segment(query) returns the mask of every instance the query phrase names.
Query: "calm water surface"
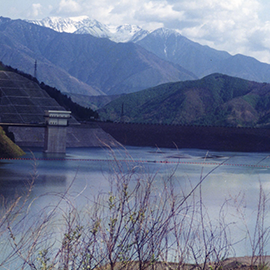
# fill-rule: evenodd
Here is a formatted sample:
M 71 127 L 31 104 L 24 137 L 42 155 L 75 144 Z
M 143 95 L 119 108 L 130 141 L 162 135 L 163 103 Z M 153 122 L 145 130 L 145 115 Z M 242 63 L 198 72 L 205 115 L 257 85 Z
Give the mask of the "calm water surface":
M 15 195 L 22 194 L 27 190 L 27 183 L 36 170 L 38 177 L 35 181 L 31 199 L 35 200 L 30 209 L 33 217 L 37 217 L 42 209 L 49 209 L 59 201 L 59 195 L 67 192 L 73 203 L 78 207 L 84 207 L 98 192 L 108 192 L 108 181 L 114 169 L 116 160 L 128 170 L 132 169 L 143 174 L 150 174 L 157 173 L 157 179 L 164 178 L 174 172 L 175 188 L 184 189 L 187 194 L 204 176 L 202 187 L 203 201 L 210 217 L 214 220 L 218 216 L 221 205 L 227 200 L 231 201 L 241 193 L 244 197 L 244 207 L 248 218 L 247 223 L 252 230 L 255 221 L 254 214 L 256 210 L 260 186 L 260 182 L 266 194 L 270 192 L 270 166 L 269 153 L 246 153 L 216 152 L 192 149 L 165 149 L 130 147 L 124 150 L 111 150 L 99 148 L 68 148 L 66 156 L 50 157 L 44 156 L 41 149 L 25 150 L 27 154 L 21 160 L 0 160 L 0 193 L 7 201 L 13 199 Z M 235 246 L 237 256 L 249 255 L 250 249 L 244 240 Z M 232 237 L 234 242 L 240 241 L 245 237 L 245 233 L 241 230 L 241 225 L 235 225 L 240 230 L 232 232 Z M 231 207 L 227 214 L 228 222 L 238 222 L 238 215 Z

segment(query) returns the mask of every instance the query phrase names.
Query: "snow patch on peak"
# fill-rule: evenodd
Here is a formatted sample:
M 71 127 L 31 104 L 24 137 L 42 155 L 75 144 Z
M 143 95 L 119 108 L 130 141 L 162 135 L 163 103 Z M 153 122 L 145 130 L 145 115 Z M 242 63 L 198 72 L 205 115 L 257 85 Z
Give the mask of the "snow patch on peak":
M 87 16 L 79 16 L 75 17 L 69 17 L 72 21 L 76 22 L 80 22 L 86 20 L 92 20 Z
M 31 23 L 32 23 L 49 28 L 50 28 L 58 32 L 65 32 L 72 33 L 77 30 L 76 26 L 74 25 L 74 21 L 70 18 L 52 17 L 47 17 L 41 20 L 35 20 L 27 21 Z
M 177 36 L 175 37 L 179 36 L 183 36 L 180 33 L 175 30 L 166 28 L 160 28 L 155 30 L 151 33 L 154 35 L 156 35 L 164 37 L 168 37 L 172 35 Z
M 134 33 L 141 30 L 141 28 L 139 26 L 135 25 L 123 24 L 125 25 L 121 25 L 117 27 L 117 31 L 118 31 L 121 32 L 119 31 L 125 32 L 123 31 L 128 31 L 132 33 Z
M 132 25 L 126 24 L 118 26 L 112 25 L 106 25 L 99 22 L 97 20 L 91 19 L 87 16 L 80 16 L 76 17 L 70 17 L 66 18 L 56 17 L 48 17 L 44 19 L 40 20 L 32 20 L 27 22 L 32 23 L 52 29 L 58 32 L 63 32 L 81 34 L 90 34 L 96 37 L 107 38 L 115 42 L 127 42 L 131 41 L 135 42 L 145 37 L 149 32 L 143 29 L 136 25 Z
M 123 24 L 125 25 L 115 26 L 110 26 L 110 28 L 109 28 L 112 34 L 111 39 L 112 40 L 116 42 L 128 42 L 132 40 L 136 34 L 137 37 L 139 33 L 142 33 L 143 29 L 136 25 Z

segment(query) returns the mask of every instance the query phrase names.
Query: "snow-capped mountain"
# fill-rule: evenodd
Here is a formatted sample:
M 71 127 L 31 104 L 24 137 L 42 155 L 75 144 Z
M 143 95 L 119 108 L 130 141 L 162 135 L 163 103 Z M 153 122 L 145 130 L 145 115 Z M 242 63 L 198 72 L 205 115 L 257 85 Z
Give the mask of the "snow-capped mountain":
M 138 26 L 134 25 L 124 24 L 125 25 L 115 26 L 109 25 L 109 29 L 111 33 L 111 37 L 110 39 L 116 42 L 127 42 L 131 41 L 134 42 L 143 38 L 150 33 L 149 32 L 149 31 L 144 30 Z
M 77 30 L 82 26 L 81 23 L 82 22 L 88 18 L 86 17 L 67 18 L 53 17 L 48 17 L 41 20 L 28 20 L 28 22 L 32 23 L 49 28 L 50 28 L 58 32 L 62 32 L 73 33 Z
M 71 17 L 67 18 L 55 17 L 48 17 L 44 19 L 40 20 L 28 20 L 28 22 L 32 23 L 52 29 L 58 32 L 63 32 L 79 34 L 90 34 L 96 37 L 103 38 L 107 38 L 115 42 L 128 42 L 130 41 L 135 42 L 145 37 L 150 32 L 145 30 L 135 25 L 128 25 L 128 24 L 117 26 L 103 24 L 97 21 L 86 16 L 81 16 L 79 17 Z

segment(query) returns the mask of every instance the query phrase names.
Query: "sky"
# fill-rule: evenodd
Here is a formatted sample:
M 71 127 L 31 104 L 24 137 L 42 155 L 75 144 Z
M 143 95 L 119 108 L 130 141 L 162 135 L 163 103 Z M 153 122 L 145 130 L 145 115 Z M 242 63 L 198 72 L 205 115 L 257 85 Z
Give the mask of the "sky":
M 61 17 L 88 16 L 105 24 L 121 25 L 122 24 L 134 24 L 148 30 L 152 30 L 163 27 L 177 30 L 184 36 L 203 45 L 207 45 L 215 49 L 224 50 L 233 55 L 240 53 L 249 56 L 254 57 L 260 61 L 270 63 L 270 0 L 22 0 L 0 0 L 0 16 L 8 17 L 12 19 L 41 19 L 48 17 L 56 16 Z

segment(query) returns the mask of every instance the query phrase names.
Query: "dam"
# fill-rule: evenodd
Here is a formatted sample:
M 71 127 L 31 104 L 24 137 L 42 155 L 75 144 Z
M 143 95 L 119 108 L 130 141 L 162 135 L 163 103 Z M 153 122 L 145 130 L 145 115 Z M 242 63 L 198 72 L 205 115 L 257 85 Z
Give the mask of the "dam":
M 45 154 L 46 153 L 50 153 L 65 154 L 66 152 L 66 137 L 67 131 L 68 121 L 71 117 L 71 111 L 66 111 L 46 110 L 45 115 L 44 114 L 46 127 L 45 128 L 44 149 Z

